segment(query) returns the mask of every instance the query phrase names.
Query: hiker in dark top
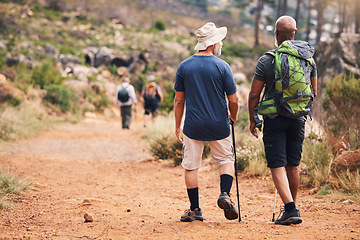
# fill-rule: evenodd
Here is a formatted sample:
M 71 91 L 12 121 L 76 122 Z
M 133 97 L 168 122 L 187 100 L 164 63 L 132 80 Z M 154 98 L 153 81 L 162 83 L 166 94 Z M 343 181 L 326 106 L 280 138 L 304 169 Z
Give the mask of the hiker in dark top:
M 144 127 L 146 127 L 149 117 L 150 119 L 150 114 L 152 115 L 152 119 L 156 118 L 157 114 L 157 108 L 158 110 L 160 104 L 163 100 L 163 94 L 160 87 L 155 81 L 155 76 L 151 75 L 147 77 L 147 81 L 148 81 L 143 87 L 141 94 L 144 100 L 144 107 L 145 111 L 144 116 Z
M 130 83 L 130 78 L 126 77 L 125 79 L 124 77 L 123 83 L 118 86 L 116 90 L 117 96 L 116 101 L 119 106 L 120 106 L 120 110 L 122 122 L 122 128 L 125 129 L 129 129 L 130 127 L 132 115 L 132 105 L 136 103 L 137 101 L 135 92 L 134 88 Z M 123 89 L 125 90 L 125 96 L 123 100 L 121 96 L 119 96 L 119 92 Z M 127 97 L 126 95 L 127 92 Z
M 221 53 L 222 41 L 228 32 L 226 27 L 217 28 L 214 23 L 207 23 L 195 32 L 198 42 L 194 49 L 197 53 L 182 62 L 179 66 L 177 71 L 175 84 L 174 88 L 176 92 L 174 104 L 175 118 L 176 127 L 175 131 L 178 139 L 183 145 L 183 153 L 182 166 L 185 170 L 185 181 L 188 195 L 190 202 L 190 208 L 181 217 L 181 221 L 186 222 L 190 222 L 196 220 L 203 221 L 202 213 L 199 204 L 198 173 L 201 163 L 204 144 L 207 140 L 210 146 L 213 159 L 219 163 L 220 185 L 220 189 L 221 193 L 218 199 L 218 206 L 224 210 L 225 216 L 228 220 L 238 219 L 238 214 L 230 198 L 230 192 L 232 185 L 234 173 L 234 157 L 230 134 L 229 120 L 234 122 L 237 120 L 238 106 L 238 102 L 237 89 L 230 66 L 224 61 L 218 57 Z M 183 138 L 181 138 L 181 125 L 186 103 L 186 109 L 185 120 L 183 130 Z
M 300 162 L 305 131 L 306 116 L 294 118 L 285 117 L 277 113 L 264 116 L 263 140 L 268 167 L 270 168 L 275 186 L 285 206 L 285 210 L 280 218 L 275 220 L 275 224 L 287 225 L 294 224 L 298 224 L 302 222 L 299 211 L 295 206 L 300 179 L 299 166 Z M 269 87 L 275 80 L 274 56 L 270 54 L 265 54 L 258 60 L 251 89 L 248 100 L 248 106 L 250 122 L 250 131 L 253 136 L 258 137 L 258 133 L 255 126 L 256 122 L 254 112 L 255 107 L 259 104 L 260 95 L 264 86 Z M 311 47 L 306 42 L 298 41 L 294 41 L 295 35 L 297 31 L 296 22 L 291 16 L 282 16 L 276 21 L 275 28 L 275 43 L 276 47 L 286 44 L 291 45 L 305 46 L 297 51 L 302 53 Z M 315 62 L 308 68 L 310 76 L 310 84 L 312 88 L 314 98 L 317 93 L 317 74 Z M 267 89 L 264 94 L 268 94 Z

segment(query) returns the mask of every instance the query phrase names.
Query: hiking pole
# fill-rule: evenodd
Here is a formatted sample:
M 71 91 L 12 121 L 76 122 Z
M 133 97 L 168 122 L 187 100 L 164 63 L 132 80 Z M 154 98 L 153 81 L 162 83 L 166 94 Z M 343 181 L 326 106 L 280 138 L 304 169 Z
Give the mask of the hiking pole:
M 276 202 L 277 194 L 277 190 L 275 187 L 275 191 L 274 206 L 272 220 L 273 223 L 275 220 L 275 216 Z
M 241 219 L 240 208 L 239 196 L 238 179 L 238 172 L 237 167 L 236 156 L 235 139 L 234 123 L 230 118 L 230 122 L 232 127 L 232 135 L 233 147 L 235 162 L 234 160 L 235 170 L 236 185 L 237 195 L 238 208 L 239 216 L 238 220 L 240 223 Z

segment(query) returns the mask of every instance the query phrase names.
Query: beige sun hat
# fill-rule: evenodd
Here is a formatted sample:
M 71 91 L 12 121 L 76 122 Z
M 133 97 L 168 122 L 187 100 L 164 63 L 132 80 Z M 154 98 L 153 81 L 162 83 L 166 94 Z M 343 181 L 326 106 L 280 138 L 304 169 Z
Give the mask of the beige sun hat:
M 227 32 L 227 28 L 223 27 L 217 28 L 213 22 L 208 22 L 203 26 L 196 31 L 195 33 L 196 39 L 197 37 L 198 42 L 194 48 L 195 51 L 204 50 L 209 46 L 221 41 L 226 37 Z

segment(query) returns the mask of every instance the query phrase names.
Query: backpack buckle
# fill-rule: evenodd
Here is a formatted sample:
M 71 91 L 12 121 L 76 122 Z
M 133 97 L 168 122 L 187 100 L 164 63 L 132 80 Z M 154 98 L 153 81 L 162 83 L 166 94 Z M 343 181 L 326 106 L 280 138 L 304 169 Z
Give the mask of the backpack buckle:
M 303 97 L 302 91 L 301 90 L 297 90 L 297 97 L 298 99 L 302 99 Z

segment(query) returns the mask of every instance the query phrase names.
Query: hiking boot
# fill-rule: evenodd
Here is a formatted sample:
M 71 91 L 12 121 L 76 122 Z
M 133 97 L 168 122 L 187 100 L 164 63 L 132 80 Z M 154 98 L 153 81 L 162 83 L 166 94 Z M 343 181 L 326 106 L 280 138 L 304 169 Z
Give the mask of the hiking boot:
M 275 224 L 284 225 L 297 224 L 302 223 L 302 218 L 301 220 L 300 214 L 298 209 L 294 209 L 290 212 L 287 212 L 282 209 L 279 215 L 283 212 L 283 216 L 275 220 Z
M 186 210 L 182 216 L 181 217 L 181 222 L 191 222 L 196 220 L 201 221 L 203 221 L 202 213 L 200 208 L 196 208 L 193 212 L 191 209 Z
M 238 218 L 238 213 L 235 208 L 234 205 L 234 204 L 231 200 L 229 195 L 226 193 L 221 193 L 218 199 L 217 203 L 220 208 L 224 210 L 225 217 L 229 220 L 233 220 Z

